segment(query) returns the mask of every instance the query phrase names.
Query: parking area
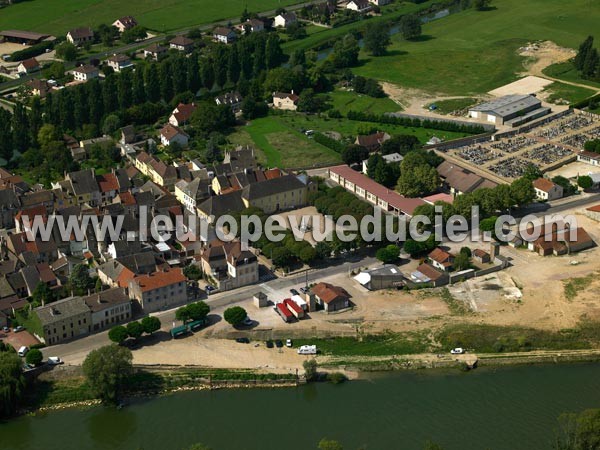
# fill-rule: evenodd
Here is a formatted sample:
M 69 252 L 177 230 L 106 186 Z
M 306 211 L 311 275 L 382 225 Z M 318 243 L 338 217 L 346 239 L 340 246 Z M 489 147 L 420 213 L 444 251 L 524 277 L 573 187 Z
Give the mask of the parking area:
M 15 332 L 11 330 L 10 332 L 0 331 L 0 340 L 12 346 L 16 350 L 23 346 L 31 347 L 32 345 L 36 345 L 40 343 L 32 334 L 25 330 L 19 332 Z

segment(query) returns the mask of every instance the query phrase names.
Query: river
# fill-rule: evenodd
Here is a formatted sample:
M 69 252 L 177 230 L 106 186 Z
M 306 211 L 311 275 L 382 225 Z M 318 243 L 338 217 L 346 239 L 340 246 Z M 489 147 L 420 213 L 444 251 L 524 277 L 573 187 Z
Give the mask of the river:
M 293 388 L 202 391 L 180 393 L 159 398 L 138 401 L 120 410 L 108 408 L 71 409 L 21 417 L 0 425 L 0 449 L 55 450 L 107 449 L 182 450 L 194 443 L 201 442 L 215 450 L 310 450 L 324 436 L 340 440 L 347 450 L 362 448 L 373 450 L 420 450 L 426 440 L 432 439 L 446 450 L 460 449 L 523 450 L 549 449 L 557 426 L 557 416 L 566 411 L 579 412 L 587 408 L 600 407 L 600 365 L 581 364 L 553 366 L 527 366 L 496 369 L 478 369 L 468 373 L 427 371 L 372 375 L 369 379 L 337 385 L 322 383 Z

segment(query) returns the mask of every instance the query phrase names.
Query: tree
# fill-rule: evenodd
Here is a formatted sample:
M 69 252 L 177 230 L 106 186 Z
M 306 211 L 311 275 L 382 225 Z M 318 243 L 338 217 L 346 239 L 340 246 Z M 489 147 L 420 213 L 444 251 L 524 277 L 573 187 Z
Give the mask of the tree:
M 422 34 L 421 21 L 418 16 L 411 14 L 402 16 L 399 23 L 400 32 L 402 36 L 405 40 L 412 40 L 417 38 Z
M 359 44 L 355 37 L 348 33 L 345 37 L 335 43 L 330 58 L 332 63 L 335 68 L 339 68 L 352 67 L 358 65 L 358 57 L 360 50 Z
M 468 269 L 470 266 L 470 258 L 468 254 L 462 251 L 455 257 L 453 266 L 457 271 Z
M 380 248 L 376 253 L 376 258 L 385 264 L 391 263 L 397 260 L 399 256 L 400 249 L 394 244 L 391 244 L 387 246 Z
M 378 22 L 367 26 L 364 38 L 364 48 L 374 56 L 381 56 L 385 54 L 387 48 L 391 42 L 388 24 L 384 22 Z
M 283 268 L 288 267 L 291 263 L 293 259 L 293 256 L 289 249 L 285 247 L 275 247 L 272 252 L 271 259 L 273 263 L 276 267 Z
M 582 71 L 589 52 L 590 52 L 593 47 L 594 40 L 593 36 L 588 36 L 582 43 L 579 47 L 578 52 L 573 61 L 574 66 L 577 70 Z
M 491 0 L 473 0 L 473 7 L 479 11 L 483 11 L 489 9 L 491 2 Z
M 124 31 L 121 35 L 121 40 L 125 43 L 132 43 L 141 40 L 145 39 L 147 36 L 147 31 L 145 27 L 137 25 L 129 29 Z
M 72 44 L 68 42 L 64 42 L 56 47 L 56 55 L 57 57 L 66 61 L 74 61 L 77 57 L 77 47 Z
M 11 415 L 16 411 L 19 401 L 24 394 L 25 386 L 25 379 L 22 372 L 22 361 L 15 353 L 2 351 L 0 354 L 0 416 L 7 417 Z
M 54 292 L 48 285 L 47 283 L 43 282 L 39 282 L 34 290 L 32 294 L 32 300 L 34 305 L 44 305 L 51 302 L 56 300 L 56 296 Z
M 196 281 L 200 279 L 202 276 L 202 272 L 200 268 L 195 264 L 188 264 L 183 270 L 184 277 L 185 276 L 190 280 Z
M 405 163 L 407 158 L 401 163 L 401 173 L 397 183 L 397 191 L 403 195 L 409 197 L 418 197 L 432 192 L 436 190 L 440 183 L 438 172 L 435 168 L 426 164 L 422 164 L 411 166 Z
M 318 372 L 317 373 L 318 366 L 317 361 L 314 359 L 309 359 L 311 360 L 307 360 L 303 361 L 303 366 L 305 374 L 305 377 L 307 381 L 313 381 L 317 378 Z
M 556 444 L 554 448 L 558 450 L 596 450 L 600 449 L 600 409 L 587 409 L 578 414 L 571 413 L 560 415 L 559 420 L 560 426 Z
M 342 444 L 337 441 L 324 438 L 318 443 L 318 449 L 321 450 L 343 450 L 343 448 Z
M 316 256 L 319 259 L 324 260 L 330 257 L 331 255 L 331 247 L 329 243 L 325 241 L 321 241 L 316 244 L 315 248 Z
M 241 105 L 242 115 L 245 119 L 249 120 L 257 118 L 266 116 L 268 113 L 268 107 L 266 103 L 262 101 L 256 101 L 252 95 L 247 95 L 249 96 L 245 97 Z
M 186 305 L 182 307 L 178 308 L 175 315 L 176 320 L 182 321 L 184 324 L 188 321 L 190 320 L 190 314 L 188 309 Z
M 87 379 L 88 383 L 95 393 L 97 397 L 106 403 L 117 403 L 123 390 L 125 380 L 132 372 L 132 354 L 129 349 L 113 344 L 91 351 L 83 362 L 83 371 Z
M 244 308 L 239 306 L 235 306 L 229 308 L 225 310 L 223 316 L 226 321 L 234 327 L 239 325 L 247 318 L 247 313 Z
M 369 157 L 369 151 L 365 147 L 358 145 L 350 145 L 341 152 L 341 157 L 345 164 L 350 165 L 361 163 L 361 162 Z
M 210 311 L 209 305 L 202 301 L 201 301 L 187 305 L 189 320 L 204 320 L 207 316 Z
M 266 68 L 269 69 L 277 67 L 280 65 L 283 59 L 283 52 L 281 48 L 280 43 L 279 36 L 275 33 L 271 33 L 267 39 L 265 47 L 265 58 Z
M 91 277 L 90 278 L 88 267 L 82 264 L 76 264 L 73 268 L 69 278 L 69 283 L 71 287 L 78 295 L 82 295 L 86 294 L 88 289 L 92 287 L 94 283 Z
M 514 204 L 521 205 L 525 205 L 531 202 L 535 197 L 535 191 L 531 182 L 531 181 L 525 178 L 520 178 L 513 181 L 510 186 L 510 194 Z
M 593 185 L 593 181 L 591 177 L 587 175 L 581 175 L 583 176 L 579 176 L 577 180 L 578 186 L 585 190 L 591 188 Z
M 109 331 L 108 336 L 111 341 L 117 344 L 121 344 L 129 337 L 129 333 L 125 327 L 121 325 L 113 326 Z
M 42 361 L 43 360 L 43 356 L 42 352 L 38 349 L 31 349 L 26 355 L 26 363 L 35 366 L 39 365 Z
M 201 102 L 192 115 L 191 120 L 192 126 L 199 132 L 205 135 L 215 131 L 222 131 L 234 125 L 235 123 L 235 117 L 230 106 L 228 105 L 217 105 L 213 102 Z
M 135 339 L 138 339 L 143 334 L 144 330 L 142 325 L 138 321 L 134 321 L 132 322 L 131 322 L 126 325 L 126 329 L 129 336 Z
M 161 329 L 161 322 L 159 318 L 154 316 L 145 316 L 141 321 L 141 325 L 144 332 L 144 333 L 151 334 Z
M 103 125 L 102 132 L 107 135 L 112 135 L 116 130 L 120 128 L 121 122 L 119 116 L 115 114 L 111 114 L 105 117 Z

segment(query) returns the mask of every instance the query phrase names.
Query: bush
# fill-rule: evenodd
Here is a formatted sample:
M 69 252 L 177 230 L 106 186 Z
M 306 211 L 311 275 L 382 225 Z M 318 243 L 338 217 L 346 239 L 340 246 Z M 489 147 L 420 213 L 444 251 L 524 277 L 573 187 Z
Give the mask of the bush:
M 128 337 L 129 335 L 127 330 L 124 326 L 118 325 L 109 330 L 108 336 L 111 341 L 120 344 L 125 341 Z
M 234 306 L 229 308 L 225 310 L 223 316 L 226 321 L 233 326 L 236 326 L 242 323 L 243 320 L 247 318 L 247 313 L 244 308 L 238 306 Z
M 38 349 L 31 349 L 26 355 L 26 360 L 27 364 L 33 365 L 35 366 L 39 365 L 42 361 L 43 360 L 43 356 L 42 352 Z
M 328 374 L 328 380 L 334 384 L 340 384 L 348 380 L 347 379 L 347 378 L 343 373 L 339 372 L 333 372 L 335 373 Z
M 32 46 L 12 53 L 10 60 L 16 62 L 28 59 L 39 55 L 45 53 L 46 50 L 53 48 L 53 42 L 43 42 Z

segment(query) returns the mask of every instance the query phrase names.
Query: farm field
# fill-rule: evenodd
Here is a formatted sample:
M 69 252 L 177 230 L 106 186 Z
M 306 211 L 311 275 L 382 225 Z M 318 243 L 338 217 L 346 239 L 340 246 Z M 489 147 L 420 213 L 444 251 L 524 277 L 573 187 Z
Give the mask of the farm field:
M 69 29 L 81 26 L 96 26 L 102 23 L 110 24 L 118 18 L 127 15 L 133 15 L 140 24 L 152 30 L 163 32 L 214 22 L 239 16 L 245 7 L 256 12 L 266 11 L 299 3 L 299 0 L 232 0 L 221 2 L 210 0 L 129 0 L 125 2 L 117 0 L 33 0 L 12 5 L 1 10 L 0 15 L 0 29 L 18 29 L 64 35 Z
M 600 88 L 600 83 L 596 82 L 590 80 L 582 79 L 572 63 L 573 62 L 563 62 L 565 63 L 560 63 L 549 66 L 543 70 L 543 73 L 548 76 L 562 80 L 590 86 L 596 88 Z
M 357 74 L 391 82 L 407 88 L 417 88 L 433 93 L 453 95 L 465 95 L 480 94 L 514 81 L 523 70 L 524 59 L 516 53 L 519 48 L 534 40 L 551 40 L 561 46 L 576 48 L 585 37 L 595 31 L 600 20 L 600 8 L 597 3 L 586 0 L 574 0 L 567 2 L 560 0 L 495 0 L 490 11 L 466 10 L 424 25 L 422 38 L 414 42 L 403 41 L 399 35 L 394 35 L 387 56 L 375 58 L 361 52 L 362 65 L 352 70 Z
M 568 104 L 572 104 L 577 103 L 595 94 L 595 91 L 581 87 L 558 82 L 554 82 L 546 88 L 544 92 L 550 93 L 546 100 L 552 103 L 561 103 L 568 102 Z

